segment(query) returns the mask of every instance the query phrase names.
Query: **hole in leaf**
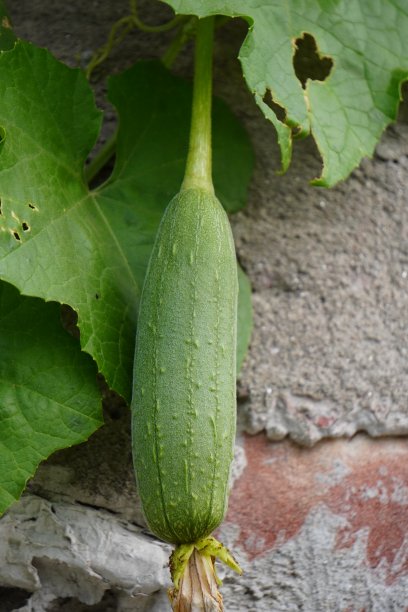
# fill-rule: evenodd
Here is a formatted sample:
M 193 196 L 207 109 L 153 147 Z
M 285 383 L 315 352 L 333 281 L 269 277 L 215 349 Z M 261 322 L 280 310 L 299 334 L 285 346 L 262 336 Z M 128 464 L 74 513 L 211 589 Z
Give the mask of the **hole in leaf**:
M 21 240 L 20 236 L 17 231 L 14 231 L 13 234 L 14 238 L 18 241 L 22 241 Z
M 22 226 L 23 231 L 28 231 L 30 230 L 30 226 L 25 222 L 24 223 L 23 221 Z
M 281 106 L 273 100 L 272 92 L 268 89 L 263 97 L 263 101 L 275 114 L 278 120 L 285 124 L 286 118 L 286 110 Z
M 302 37 L 295 40 L 295 44 L 296 50 L 293 59 L 294 68 L 296 75 L 301 82 L 303 88 L 305 88 L 308 79 L 323 81 L 328 77 L 333 66 L 333 60 L 328 56 L 321 55 L 318 50 L 315 38 L 310 33 L 304 33 Z
M 293 126 L 292 129 L 292 134 L 294 138 L 298 138 L 302 136 L 303 135 L 303 131 L 301 126 L 299 125 L 297 126 Z
M 78 317 L 77 313 L 69 306 L 65 304 L 61 304 L 61 319 L 62 325 L 67 332 L 76 339 L 80 339 L 80 333 L 79 329 L 77 325 Z

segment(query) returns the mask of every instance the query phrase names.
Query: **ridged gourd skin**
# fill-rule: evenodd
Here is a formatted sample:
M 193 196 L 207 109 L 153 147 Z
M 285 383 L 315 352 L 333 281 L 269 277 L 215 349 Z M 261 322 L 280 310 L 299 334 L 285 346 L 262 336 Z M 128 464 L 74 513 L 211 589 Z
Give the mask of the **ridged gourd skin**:
M 215 196 L 203 190 L 191 189 L 179 193 L 170 203 L 161 222 L 151 256 L 141 297 L 136 344 L 132 406 L 132 439 L 135 473 L 144 513 L 151 531 L 164 541 L 177 544 L 194 542 L 209 535 L 221 522 L 226 511 L 230 468 L 232 462 L 236 425 L 236 321 L 238 288 L 236 259 L 232 234 L 227 215 Z

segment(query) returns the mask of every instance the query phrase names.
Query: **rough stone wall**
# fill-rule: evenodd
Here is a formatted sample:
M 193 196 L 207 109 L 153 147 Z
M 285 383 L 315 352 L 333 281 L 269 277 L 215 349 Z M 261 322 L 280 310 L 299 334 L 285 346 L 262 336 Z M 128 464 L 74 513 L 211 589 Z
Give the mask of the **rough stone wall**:
M 277 176 L 278 158 L 273 129 L 263 119 L 244 87 L 235 55 L 246 29 L 239 21 L 225 28 L 218 39 L 215 86 L 248 128 L 258 159 L 247 208 L 232 219 L 239 260 L 252 281 L 255 322 L 251 347 L 238 384 L 239 433 L 229 513 L 218 535 L 235 551 L 246 572 L 240 578 L 221 568 L 226 611 L 385 612 L 408 610 L 408 447 L 404 436 L 408 430 L 408 345 L 407 341 L 408 233 L 408 130 L 405 106 L 399 122 L 385 133 L 373 160 L 366 160 L 346 182 L 329 191 L 309 187 L 307 181 L 319 172 L 320 160 L 311 140 L 297 143 L 292 166 L 286 176 Z M 166 565 L 169 548 L 152 538 L 145 528 L 132 475 L 128 409 L 115 397 L 106 400 L 106 425 L 85 444 L 56 454 L 41 466 L 26 495 L 0 521 L 0 610 L 22 612 L 142 611 L 165 612 L 168 608 L 165 591 L 170 579 Z M 10 6 L 18 34 L 48 48 L 71 65 L 87 62 L 93 49 L 104 43 L 110 24 L 127 10 L 127 1 L 59 3 L 51 0 L 20 1 Z M 129 38 L 107 63 L 106 71 L 120 70 L 139 56 L 155 57 L 165 50 L 166 39 L 139 33 Z M 181 73 L 189 74 L 190 62 L 187 52 L 176 65 Z M 112 131 L 114 115 L 108 107 L 104 137 Z M 101 105 L 104 85 L 95 88 Z
M 384 136 L 374 160 L 364 162 L 346 182 L 329 191 L 309 187 L 305 182 L 319 170 L 315 155 L 308 142 L 298 151 L 291 169 L 286 177 L 275 177 L 271 165 L 266 165 L 268 143 L 263 138 L 255 145 L 264 166 L 260 183 L 254 182 L 253 205 L 233 220 L 238 252 L 253 284 L 256 319 L 253 346 L 241 382 L 249 395 L 246 412 L 248 432 L 257 432 L 265 428 L 269 438 L 275 441 L 288 436 L 300 444 L 310 445 L 325 437 L 350 436 L 361 430 L 373 436 L 406 434 L 408 430 L 408 347 L 405 337 L 407 322 L 406 296 L 408 287 L 408 209 L 407 205 L 408 159 L 408 126 L 402 123 L 391 128 Z

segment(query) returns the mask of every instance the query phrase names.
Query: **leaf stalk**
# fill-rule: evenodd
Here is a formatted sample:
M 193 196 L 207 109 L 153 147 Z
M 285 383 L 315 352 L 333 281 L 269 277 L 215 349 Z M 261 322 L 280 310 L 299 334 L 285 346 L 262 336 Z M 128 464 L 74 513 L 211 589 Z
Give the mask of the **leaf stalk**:
M 97 154 L 84 169 L 84 176 L 85 182 L 89 185 L 92 181 L 99 173 L 110 160 L 114 155 L 116 151 L 117 135 L 117 129 L 112 136 L 106 141 Z

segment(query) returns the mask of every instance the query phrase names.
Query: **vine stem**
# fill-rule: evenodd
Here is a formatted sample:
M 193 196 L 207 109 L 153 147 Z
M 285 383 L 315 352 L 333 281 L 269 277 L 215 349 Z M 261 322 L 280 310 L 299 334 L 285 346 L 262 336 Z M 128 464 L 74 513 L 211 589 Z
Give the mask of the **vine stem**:
M 156 26 L 152 26 L 145 23 L 140 19 L 138 15 L 137 4 L 137 0 L 130 0 L 130 4 L 131 12 L 132 19 L 136 27 L 142 31 L 149 33 L 154 33 L 165 32 L 172 29 L 179 24 L 179 22 L 186 18 L 182 15 L 177 15 L 172 19 L 166 23 Z
M 170 69 L 182 49 L 185 45 L 195 34 L 197 18 L 195 17 L 191 17 L 180 27 L 176 36 L 174 37 L 169 46 L 160 59 L 166 68 Z
M 208 17 L 198 21 L 195 51 L 193 96 L 189 147 L 184 178 L 181 190 L 197 188 L 213 193 L 214 191 L 212 180 L 211 121 L 212 83 L 212 58 L 214 23 L 214 17 Z

